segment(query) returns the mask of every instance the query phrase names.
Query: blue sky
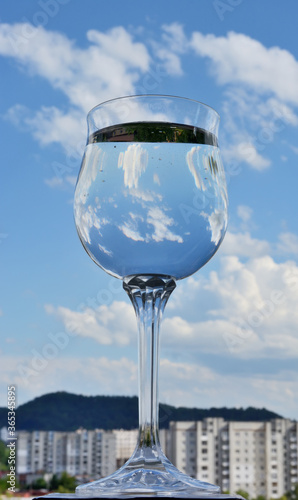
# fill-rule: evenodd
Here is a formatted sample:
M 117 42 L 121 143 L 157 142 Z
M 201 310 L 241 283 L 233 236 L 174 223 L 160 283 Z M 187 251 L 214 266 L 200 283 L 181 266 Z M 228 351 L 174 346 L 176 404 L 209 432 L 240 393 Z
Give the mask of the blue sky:
M 0 259 L 1 273 L 0 319 L 1 328 L 0 405 L 6 406 L 6 384 L 17 384 L 19 404 L 50 391 L 64 390 L 84 394 L 119 394 L 132 395 L 137 393 L 137 335 L 134 314 L 119 281 L 101 271 L 84 253 L 74 227 L 72 206 L 74 186 L 86 137 L 86 114 L 90 108 L 106 99 L 137 93 L 173 94 L 200 100 L 214 107 L 221 114 L 220 141 L 227 177 L 230 205 L 229 230 L 220 251 L 199 273 L 179 283 L 168 304 L 162 326 L 161 349 L 160 400 L 170 404 L 202 407 L 217 406 L 266 407 L 287 417 L 298 419 L 297 393 L 298 381 L 298 231 L 297 217 L 298 105 L 298 49 L 296 23 L 298 8 L 294 0 L 288 0 L 286 9 L 277 2 L 240 0 L 152 1 L 147 5 L 132 0 L 128 3 L 68 0 L 12 1 L 2 4 L 0 15 L 0 121 L 1 133 Z

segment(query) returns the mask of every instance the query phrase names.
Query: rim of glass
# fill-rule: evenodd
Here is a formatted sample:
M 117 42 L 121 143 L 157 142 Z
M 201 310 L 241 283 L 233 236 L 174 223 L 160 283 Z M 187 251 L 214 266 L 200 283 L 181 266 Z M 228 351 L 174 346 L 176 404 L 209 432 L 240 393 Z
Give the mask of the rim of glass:
M 115 98 L 109 99 L 100 103 L 92 108 L 90 110 L 87 114 L 88 117 L 95 109 L 105 104 L 130 98 L 155 97 L 162 98 L 167 98 L 178 99 L 193 102 L 208 108 L 217 115 L 218 120 L 220 120 L 220 116 L 218 112 L 212 107 L 209 105 L 195 99 L 174 95 L 164 94 L 136 94 L 132 95 L 127 95 Z

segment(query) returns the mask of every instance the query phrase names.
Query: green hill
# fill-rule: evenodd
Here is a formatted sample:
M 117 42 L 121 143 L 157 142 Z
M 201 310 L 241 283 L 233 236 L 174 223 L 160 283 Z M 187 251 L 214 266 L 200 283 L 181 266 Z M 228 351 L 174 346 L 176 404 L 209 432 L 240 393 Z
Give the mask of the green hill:
M 43 430 L 72 431 L 82 427 L 89 429 L 99 428 L 107 430 L 112 429 L 132 429 L 138 427 L 138 397 L 110 396 L 86 396 L 73 394 L 65 392 L 48 393 L 20 406 L 16 411 L 16 430 Z M 283 418 L 275 413 L 265 409 L 249 408 L 216 408 L 204 409 L 177 407 L 160 404 L 160 428 L 167 428 L 170 421 L 184 421 L 201 420 L 207 417 L 221 417 L 228 421 L 267 421 L 273 418 Z M 7 408 L 0 408 L 0 428 L 7 426 Z

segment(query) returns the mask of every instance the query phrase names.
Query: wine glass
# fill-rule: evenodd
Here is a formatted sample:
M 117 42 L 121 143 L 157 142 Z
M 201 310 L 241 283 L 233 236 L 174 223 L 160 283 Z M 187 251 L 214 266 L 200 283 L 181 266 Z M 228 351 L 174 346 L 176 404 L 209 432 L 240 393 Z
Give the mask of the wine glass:
M 132 302 L 137 317 L 139 334 L 139 432 L 137 445 L 131 458 L 117 471 L 108 477 L 77 487 L 76 494 L 82 496 L 112 497 L 141 496 L 195 497 L 216 494 L 220 491 L 219 487 L 190 477 L 178 470 L 165 456 L 160 446 L 158 428 L 158 395 L 159 327 L 163 310 L 178 280 L 190 276 L 203 266 L 215 253 L 224 237 L 227 224 L 227 196 L 225 178 L 217 138 L 219 117 L 215 110 L 197 101 L 178 97 L 158 95 L 142 95 L 125 97 L 107 101 L 93 108 L 88 115 L 88 139 L 75 192 L 74 210 L 76 226 L 81 241 L 90 258 L 110 275 L 123 280 L 123 287 Z

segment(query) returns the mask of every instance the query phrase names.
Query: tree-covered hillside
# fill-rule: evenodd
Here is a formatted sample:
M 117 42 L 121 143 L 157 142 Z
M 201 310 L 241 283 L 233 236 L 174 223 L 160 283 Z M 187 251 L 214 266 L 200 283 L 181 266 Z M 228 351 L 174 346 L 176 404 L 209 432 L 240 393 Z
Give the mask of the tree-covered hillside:
M 71 394 L 66 392 L 57 392 L 44 395 L 20 406 L 16 411 L 16 430 L 44 430 L 71 431 L 83 427 L 87 429 L 101 428 L 106 430 L 111 429 L 132 429 L 138 427 L 138 397 L 110 396 L 87 396 Z M 218 408 L 204 409 L 176 407 L 160 404 L 160 428 L 167 428 L 170 421 L 190 421 L 201 420 L 207 417 L 221 417 L 228 421 L 267 421 L 281 416 L 265 409 L 249 408 Z M 0 408 L 0 428 L 7 426 L 7 408 Z

